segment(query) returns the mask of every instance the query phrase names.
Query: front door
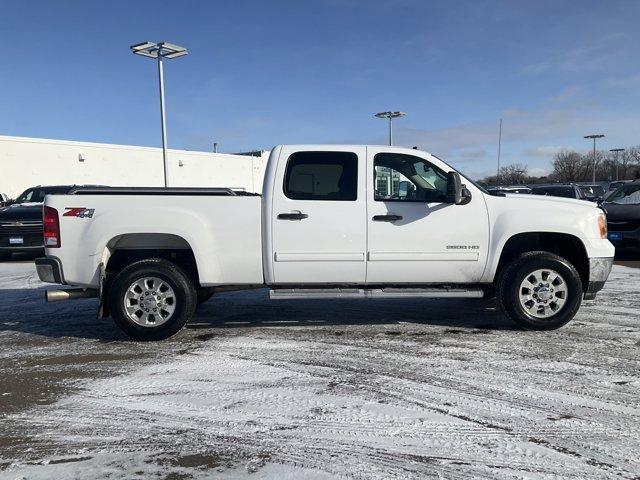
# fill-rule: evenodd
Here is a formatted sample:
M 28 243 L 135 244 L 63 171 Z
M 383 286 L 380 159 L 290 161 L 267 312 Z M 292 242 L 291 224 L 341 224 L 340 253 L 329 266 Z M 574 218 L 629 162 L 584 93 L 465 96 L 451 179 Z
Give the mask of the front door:
M 444 164 L 426 153 L 418 152 L 414 155 L 385 151 L 383 147 L 368 147 L 368 160 L 369 182 L 371 186 L 368 191 L 368 244 L 367 283 L 473 283 L 480 280 L 486 263 L 489 236 L 487 211 L 484 199 L 477 187 L 466 185 L 472 193 L 472 200 L 466 205 L 446 204 L 447 178 Z
M 366 149 L 362 147 L 344 149 L 328 146 L 325 150 L 297 151 L 290 147 L 282 147 L 275 178 L 284 180 L 275 181 L 271 216 L 273 277 L 277 284 L 344 283 L 364 283 L 366 276 L 366 190 L 365 183 Z

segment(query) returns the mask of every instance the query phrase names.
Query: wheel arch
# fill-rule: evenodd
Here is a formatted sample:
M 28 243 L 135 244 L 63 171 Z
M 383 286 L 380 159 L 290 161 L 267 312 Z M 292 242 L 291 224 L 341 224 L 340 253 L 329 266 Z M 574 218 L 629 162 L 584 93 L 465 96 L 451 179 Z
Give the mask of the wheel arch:
M 572 234 L 556 232 L 522 232 L 513 235 L 506 240 L 501 250 L 498 261 L 493 273 L 493 282 L 505 265 L 522 254 L 529 251 L 544 251 L 556 254 L 564 258 L 574 265 L 580 276 L 583 285 L 583 289 L 586 291 L 589 281 L 589 258 L 584 244 L 580 238 Z
M 113 237 L 107 243 L 104 249 L 102 260 L 107 277 L 116 274 L 128 265 L 136 261 L 148 258 L 161 258 L 172 262 L 180 266 L 191 276 L 195 283 L 199 284 L 198 266 L 193 249 L 188 241 L 181 236 L 169 233 L 128 233 Z

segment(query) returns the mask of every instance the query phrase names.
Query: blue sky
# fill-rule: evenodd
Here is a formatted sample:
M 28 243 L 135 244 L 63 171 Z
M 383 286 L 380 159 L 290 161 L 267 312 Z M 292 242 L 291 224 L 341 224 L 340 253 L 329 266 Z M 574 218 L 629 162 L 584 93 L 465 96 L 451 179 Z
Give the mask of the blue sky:
M 160 146 L 156 71 L 154 61 L 132 55 L 128 47 L 136 42 L 165 40 L 188 47 L 190 54 L 165 65 L 169 143 L 170 147 L 209 151 L 216 140 L 226 152 L 268 148 L 281 143 L 386 143 L 386 124 L 371 114 L 389 109 L 406 111 L 408 115 L 396 123 L 396 143 L 429 150 L 477 177 L 494 171 L 496 162 L 498 119 L 503 117 L 502 163 L 526 162 L 534 174 L 548 170 L 553 153 L 560 148 L 588 149 L 584 134 L 605 133 L 603 149 L 640 144 L 640 67 L 639 42 L 640 1 L 417 1 L 403 0 L 369 1 L 184 1 L 162 2 L 1 0 L 2 16 L 0 34 L 3 47 L 0 98 L 0 134 L 153 146 Z

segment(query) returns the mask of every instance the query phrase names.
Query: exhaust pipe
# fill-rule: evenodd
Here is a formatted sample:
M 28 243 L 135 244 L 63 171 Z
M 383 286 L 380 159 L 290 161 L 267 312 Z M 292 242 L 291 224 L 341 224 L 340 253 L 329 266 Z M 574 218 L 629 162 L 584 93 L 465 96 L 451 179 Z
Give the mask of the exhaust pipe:
M 48 303 L 61 301 L 68 300 L 86 298 L 97 298 L 99 294 L 98 289 L 83 289 L 79 289 L 57 290 L 45 290 L 45 298 Z

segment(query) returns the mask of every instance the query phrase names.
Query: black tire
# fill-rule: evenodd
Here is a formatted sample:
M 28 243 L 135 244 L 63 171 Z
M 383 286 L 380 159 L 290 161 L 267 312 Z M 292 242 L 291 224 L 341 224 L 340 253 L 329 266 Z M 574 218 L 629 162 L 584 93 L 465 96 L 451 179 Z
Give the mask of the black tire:
M 569 322 L 575 315 L 580 307 L 583 295 L 583 290 L 581 278 L 575 267 L 565 259 L 552 253 L 541 251 L 535 251 L 523 254 L 506 265 L 500 275 L 497 286 L 497 297 L 501 309 L 509 318 L 522 327 L 529 330 L 551 330 L 559 328 Z M 554 314 L 545 318 L 539 318 L 532 315 L 520 302 L 520 287 L 525 278 L 533 272 L 541 269 L 551 269 L 558 273 L 564 280 L 567 292 L 564 305 Z
M 10 259 L 12 255 L 12 253 L 10 252 L 0 252 L 0 261 L 4 261 Z
M 168 261 L 160 259 L 146 259 L 134 263 L 125 268 L 116 276 L 111 285 L 108 298 L 109 310 L 115 322 L 127 335 L 136 340 L 151 341 L 165 339 L 175 334 L 192 318 L 196 307 L 197 295 L 192 281 L 182 268 Z M 136 281 L 147 277 L 156 277 L 165 282 L 172 288 L 175 296 L 175 309 L 169 319 L 157 326 L 147 326 L 139 325 L 130 318 L 125 309 L 125 296 L 130 286 Z

